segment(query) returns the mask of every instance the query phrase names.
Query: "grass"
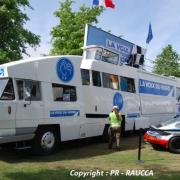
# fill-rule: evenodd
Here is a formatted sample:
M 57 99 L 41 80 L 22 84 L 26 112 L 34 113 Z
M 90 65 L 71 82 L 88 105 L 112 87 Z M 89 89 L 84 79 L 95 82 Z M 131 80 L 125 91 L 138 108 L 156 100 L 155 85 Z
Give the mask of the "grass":
M 34 180 L 39 179 L 45 180 L 76 179 L 80 178 L 70 176 L 70 171 L 73 169 L 80 171 L 101 170 L 99 171 L 109 172 L 112 170 L 120 170 L 120 172 L 126 173 L 127 170 L 140 170 L 144 169 L 153 170 L 154 176 L 145 177 L 145 179 L 180 179 L 180 154 L 174 154 L 164 151 L 155 151 L 151 146 L 147 144 L 143 144 L 142 149 L 142 155 L 141 159 L 144 160 L 144 163 L 136 163 L 137 155 L 138 137 L 127 137 L 122 139 L 121 144 L 122 150 L 118 152 L 114 150 L 116 149 L 110 150 L 107 149 L 107 144 L 105 143 L 96 142 L 89 140 L 81 143 L 77 142 L 73 142 L 65 143 L 59 152 L 53 155 L 49 156 L 33 156 L 27 151 L 12 151 L 4 149 L 0 150 L 0 179 L 5 180 Z M 120 175 L 116 177 L 107 175 L 108 176 L 98 177 L 95 179 L 144 179 L 144 177 L 134 176 L 126 176 Z M 90 177 L 85 178 L 90 180 Z

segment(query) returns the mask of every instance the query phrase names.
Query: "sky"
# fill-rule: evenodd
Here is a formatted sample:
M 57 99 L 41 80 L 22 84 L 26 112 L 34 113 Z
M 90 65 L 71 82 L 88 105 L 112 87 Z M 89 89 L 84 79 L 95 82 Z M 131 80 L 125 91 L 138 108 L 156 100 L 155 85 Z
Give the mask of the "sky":
M 146 59 L 154 60 L 158 54 L 160 54 L 162 50 L 166 45 L 171 44 L 176 52 L 180 54 L 180 15 L 179 11 L 180 7 L 180 0 L 113 0 L 116 6 L 114 10 L 109 8 L 104 11 L 98 19 L 99 22 L 96 26 L 101 28 L 106 31 L 110 30 L 112 34 L 117 35 L 117 36 L 122 35 L 122 38 L 145 48 L 147 48 Z M 58 20 L 53 14 L 60 6 L 60 2 L 63 2 L 63 0 L 29 0 L 30 3 L 34 10 L 26 9 L 25 11 L 30 19 L 31 20 L 26 23 L 25 27 L 32 32 L 41 36 L 41 41 L 40 46 L 35 49 L 28 48 L 28 52 L 31 57 L 35 57 L 40 56 L 43 54 L 48 54 L 51 47 L 51 39 L 50 32 L 52 28 L 58 24 Z M 83 4 L 91 8 L 93 0 L 74 0 L 73 9 L 76 11 Z M 147 38 L 149 22 L 151 22 L 152 27 L 153 37 L 152 41 L 146 47 L 146 38 Z M 145 63 L 152 68 L 152 65 L 150 61 Z

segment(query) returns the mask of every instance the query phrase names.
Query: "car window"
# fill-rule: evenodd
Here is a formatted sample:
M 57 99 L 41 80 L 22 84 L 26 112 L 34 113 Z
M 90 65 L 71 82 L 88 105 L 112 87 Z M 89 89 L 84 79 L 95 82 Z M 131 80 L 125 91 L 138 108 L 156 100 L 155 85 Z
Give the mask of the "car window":
M 175 125 L 176 128 L 180 128 L 180 122 Z
M 173 123 L 178 122 L 180 122 L 180 115 L 179 117 L 171 119 L 171 120 L 166 121 L 162 123 L 162 126 L 166 126 Z

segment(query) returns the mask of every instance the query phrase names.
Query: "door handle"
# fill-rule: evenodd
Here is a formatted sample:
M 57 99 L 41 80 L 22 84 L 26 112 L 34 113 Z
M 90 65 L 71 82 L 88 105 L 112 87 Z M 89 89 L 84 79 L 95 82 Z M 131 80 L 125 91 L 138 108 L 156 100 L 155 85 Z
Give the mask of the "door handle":
M 11 111 L 11 106 L 8 106 L 8 114 L 12 114 L 11 113 L 12 109 Z

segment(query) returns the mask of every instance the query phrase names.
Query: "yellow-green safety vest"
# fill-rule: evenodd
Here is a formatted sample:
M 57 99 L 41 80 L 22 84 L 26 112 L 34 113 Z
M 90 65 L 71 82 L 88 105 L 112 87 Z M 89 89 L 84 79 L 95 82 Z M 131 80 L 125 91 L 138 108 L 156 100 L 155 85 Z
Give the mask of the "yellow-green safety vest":
M 111 127 L 121 127 L 122 118 L 121 117 L 121 113 L 120 116 L 120 120 L 118 120 L 115 113 L 113 112 L 112 111 L 109 115 L 109 119 L 111 124 Z

